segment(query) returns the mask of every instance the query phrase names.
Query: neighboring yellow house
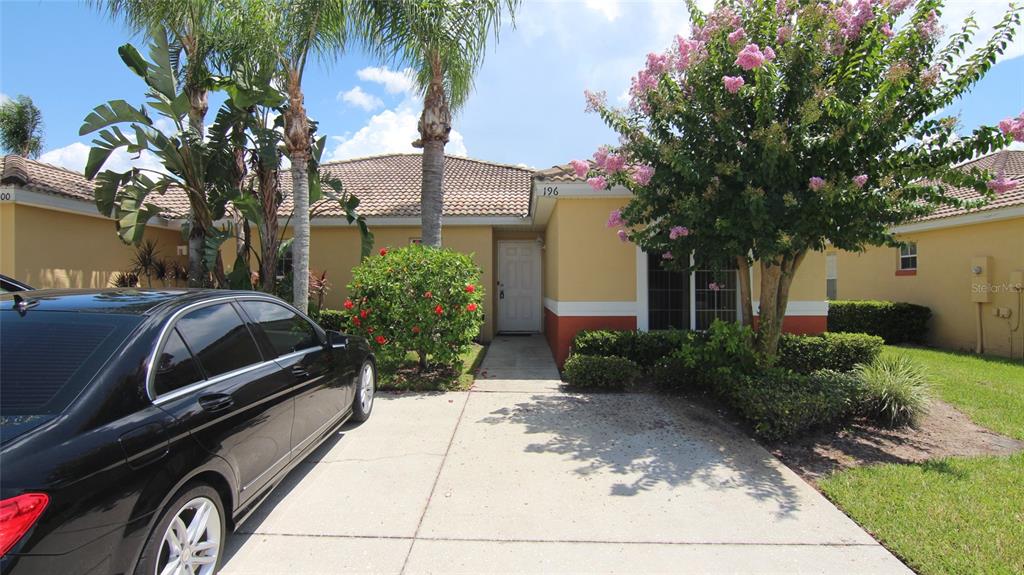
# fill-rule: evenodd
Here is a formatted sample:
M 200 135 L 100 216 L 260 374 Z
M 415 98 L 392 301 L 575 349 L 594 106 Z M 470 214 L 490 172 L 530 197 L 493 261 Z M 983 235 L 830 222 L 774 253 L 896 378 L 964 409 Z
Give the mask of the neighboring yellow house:
M 630 193 L 622 188 L 596 192 L 564 166 L 542 171 L 448 156 L 445 166 L 444 245 L 472 255 L 483 272 L 485 324 L 480 335 L 487 341 L 497 332 L 544 333 L 559 363 L 565 360 L 572 337 L 582 328 L 637 329 L 705 329 L 714 319 L 739 320 L 737 274 L 700 271 L 689 274 L 662 270 L 660 257 L 650 257 L 632 244 L 621 242 L 606 225 L 609 213 L 627 203 Z M 100 215 L 93 202 L 91 183 L 78 173 L 9 155 L 0 170 L 0 272 L 38 287 L 107 287 L 115 273 L 129 268 L 133 250 L 118 240 L 111 220 Z M 406 245 L 419 239 L 420 155 L 393 154 L 324 164 L 322 168 L 341 180 L 346 190 L 361 199 L 359 210 L 366 217 L 379 247 Z M 359 234 L 328 201 L 314 206 L 311 230 L 311 269 L 326 272 L 334 287 L 325 300 L 329 307 L 339 308 L 359 252 Z M 792 290 L 785 329 L 799 332 L 822 332 L 826 323 L 824 254 L 815 254 L 804 261 Z M 180 230 L 187 205 L 180 193 L 171 192 L 150 199 L 164 209 L 164 215 L 151 221 L 145 237 L 157 240 L 161 254 L 186 262 L 187 254 Z M 286 200 L 280 212 L 283 223 L 291 210 L 289 177 L 281 181 Z M 234 262 L 234 246 L 223 248 L 227 267 Z M 712 282 L 723 284 L 720 290 L 709 289 Z
M 878 247 L 859 253 L 838 252 L 827 254 L 832 299 L 873 299 L 908 302 L 928 306 L 933 311 L 929 344 L 955 350 L 968 350 L 1024 359 L 1024 295 L 1020 286 L 1024 278 L 1024 151 L 1002 151 L 965 164 L 963 168 L 978 168 L 1004 174 L 1018 183 L 1015 189 L 1002 193 L 984 207 L 973 211 L 943 208 L 928 216 L 895 228 L 898 238 L 909 245 L 903 248 Z M 951 192 L 965 199 L 978 198 L 976 191 L 959 189 Z

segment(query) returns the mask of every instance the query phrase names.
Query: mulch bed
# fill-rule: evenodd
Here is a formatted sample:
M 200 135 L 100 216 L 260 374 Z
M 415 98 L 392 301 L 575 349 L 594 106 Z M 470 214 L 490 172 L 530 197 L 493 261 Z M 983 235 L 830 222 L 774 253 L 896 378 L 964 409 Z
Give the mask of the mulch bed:
M 813 482 L 837 470 L 879 463 L 916 463 L 935 458 L 958 456 L 1008 455 L 1024 450 L 1024 442 L 1007 437 L 977 425 L 964 414 L 949 404 L 933 399 L 928 416 L 924 417 L 917 428 L 888 429 L 875 426 L 866 421 L 853 421 L 841 430 L 825 430 L 793 440 L 769 443 L 765 446 L 785 464 L 809 481 Z

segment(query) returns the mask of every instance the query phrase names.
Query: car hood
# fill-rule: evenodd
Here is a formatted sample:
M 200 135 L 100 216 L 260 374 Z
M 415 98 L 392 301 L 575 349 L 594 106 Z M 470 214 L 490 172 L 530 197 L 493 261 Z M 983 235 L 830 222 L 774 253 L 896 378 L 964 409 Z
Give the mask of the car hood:
M 40 426 L 54 419 L 54 415 L 14 415 L 10 416 L 0 416 L 0 445 L 6 445 L 15 439 Z

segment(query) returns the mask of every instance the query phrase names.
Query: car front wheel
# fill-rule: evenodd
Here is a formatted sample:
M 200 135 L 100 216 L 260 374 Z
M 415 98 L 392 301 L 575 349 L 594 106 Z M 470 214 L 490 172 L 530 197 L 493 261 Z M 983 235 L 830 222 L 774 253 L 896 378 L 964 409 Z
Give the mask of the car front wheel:
M 195 485 L 186 489 L 169 505 L 147 541 L 135 575 L 176 575 L 180 574 L 213 575 L 219 569 L 225 541 L 226 525 L 224 509 L 218 492 L 207 485 Z
M 361 366 L 356 383 L 356 392 L 353 404 L 353 419 L 358 422 L 364 422 L 369 418 L 373 407 L 376 383 L 376 372 L 372 361 L 366 359 Z

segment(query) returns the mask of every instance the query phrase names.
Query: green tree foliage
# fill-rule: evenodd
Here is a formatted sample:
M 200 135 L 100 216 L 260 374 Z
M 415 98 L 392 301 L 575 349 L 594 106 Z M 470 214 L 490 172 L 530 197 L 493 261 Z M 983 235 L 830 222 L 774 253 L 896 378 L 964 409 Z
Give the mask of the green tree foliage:
M 978 27 L 971 18 L 945 42 L 938 21 L 942 0 L 876 0 L 805 2 L 790 0 L 721 0 L 709 15 L 689 3 L 693 30 L 689 38 L 679 37 L 666 53 L 649 55 L 647 65 L 633 80 L 630 105 L 624 110 L 607 106 L 601 94 L 588 93 L 588 106 L 620 135 L 620 147 L 599 149 L 594 162 L 573 161 L 578 173 L 599 190 L 619 183 L 635 194 L 621 214 L 613 214 L 610 224 L 621 225 L 620 235 L 650 252 L 666 254 L 676 268 L 687 268 L 689 253 L 697 254 L 697 266 L 739 267 L 744 316 L 752 316 L 749 265 L 760 266 L 760 320 L 757 342 L 760 351 L 775 355 L 792 279 L 807 253 L 828 246 L 856 251 L 872 245 L 895 244 L 891 227 L 945 205 L 971 205 L 946 193 L 949 186 L 973 188 L 988 198 L 1006 182 L 982 171 L 952 169 L 955 164 L 1009 145 L 1012 134 L 985 125 L 964 136 L 957 135 L 956 119 L 936 115 L 986 74 L 1020 27 L 1021 8 L 1012 6 L 990 36 L 974 53 L 967 53 Z
M 16 99 L 4 101 L 0 106 L 0 145 L 7 152 L 30 158 L 37 158 L 42 151 L 43 139 L 42 133 L 43 127 L 41 112 L 34 104 L 31 98 L 20 94 Z

